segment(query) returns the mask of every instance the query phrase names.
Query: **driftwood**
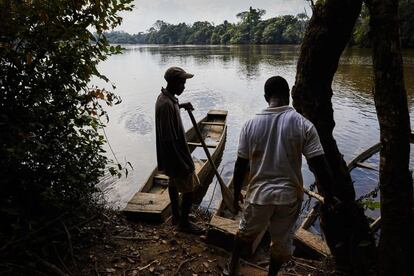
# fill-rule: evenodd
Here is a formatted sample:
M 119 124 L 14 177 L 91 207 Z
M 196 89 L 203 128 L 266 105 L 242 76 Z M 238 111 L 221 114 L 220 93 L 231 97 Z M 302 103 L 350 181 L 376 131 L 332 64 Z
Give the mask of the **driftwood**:
M 157 263 L 158 263 L 158 260 L 153 260 L 153 261 L 142 267 L 139 267 L 138 270 L 141 271 L 145 270 L 146 269 L 152 265 L 152 264 Z
M 150 238 L 140 237 L 132 236 L 113 236 L 114 239 L 118 239 L 131 240 L 142 241 L 153 240 Z
M 54 264 L 50 263 L 47 261 L 38 256 L 38 255 L 30 253 L 29 251 L 26 251 L 26 254 L 30 257 L 36 260 L 38 264 L 39 264 L 44 267 L 48 270 L 55 275 L 64 276 L 69 276 L 68 274 L 64 272 L 56 266 Z
M 315 255 L 320 256 L 326 256 L 328 252 L 325 249 L 325 241 L 321 239 L 317 239 L 318 236 L 306 230 L 317 220 L 318 214 L 317 206 L 315 206 L 308 215 L 303 221 L 301 225 L 298 230 L 295 234 L 295 240 L 296 244 L 300 243 L 300 246 L 305 248 L 305 251 L 311 252 Z M 380 151 L 381 147 L 381 143 L 377 143 L 375 144 L 356 156 L 354 159 L 350 161 L 347 165 L 348 170 L 351 171 L 357 167 L 373 170 L 378 170 L 378 169 L 369 164 L 363 162 L 368 159 L 372 156 Z M 376 233 L 381 227 L 381 217 L 378 217 L 369 225 L 371 232 Z M 304 188 L 304 193 L 324 204 L 324 197 L 317 193 Z M 414 131 L 410 136 L 410 143 L 414 143 Z M 324 245 L 318 246 L 316 240 L 324 244 Z
M 192 261 L 197 258 L 195 257 L 191 257 L 193 258 L 187 259 L 181 262 L 176 270 L 173 275 L 178 275 L 180 270 L 181 270 L 182 266 L 187 263 Z

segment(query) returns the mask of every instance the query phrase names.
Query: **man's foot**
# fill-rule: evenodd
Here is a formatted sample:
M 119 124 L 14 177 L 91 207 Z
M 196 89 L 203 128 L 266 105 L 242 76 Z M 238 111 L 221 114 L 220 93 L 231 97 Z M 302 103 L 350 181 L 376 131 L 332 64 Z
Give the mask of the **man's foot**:
M 178 226 L 178 230 L 181 232 L 183 232 L 198 235 L 204 234 L 205 230 L 205 229 L 191 222 L 187 222 L 185 223 L 180 223 Z

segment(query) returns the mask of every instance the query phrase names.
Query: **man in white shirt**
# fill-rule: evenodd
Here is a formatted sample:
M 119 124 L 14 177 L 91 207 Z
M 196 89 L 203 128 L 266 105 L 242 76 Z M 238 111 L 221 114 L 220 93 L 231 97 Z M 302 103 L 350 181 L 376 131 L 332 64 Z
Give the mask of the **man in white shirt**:
M 289 86 L 285 79 L 279 76 L 268 78 L 265 84 L 265 98 L 269 106 L 245 123 L 241 131 L 237 159 L 234 171 L 234 205 L 236 209 L 241 210 L 239 202 L 243 202 L 241 188 L 245 174 L 250 170 L 246 197 L 238 233 L 235 239 L 234 249 L 229 265 L 229 275 L 237 275 L 240 255 L 245 245 L 253 241 L 258 234 L 268 227 L 270 232 L 272 241 L 271 250 L 271 259 L 269 269 L 269 275 L 276 275 L 282 264 L 291 258 L 293 229 L 299 214 L 303 197 L 303 182 L 301 170 L 302 160 L 302 154 L 305 156 L 310 167 L 323 190 L 318 191 L 325 196 L 328 203 L 332 202 L 332 195 L 331 188 L 332 178 L 324 157 L 324 153 L 316 130 L 313 124 L 289 106 Z

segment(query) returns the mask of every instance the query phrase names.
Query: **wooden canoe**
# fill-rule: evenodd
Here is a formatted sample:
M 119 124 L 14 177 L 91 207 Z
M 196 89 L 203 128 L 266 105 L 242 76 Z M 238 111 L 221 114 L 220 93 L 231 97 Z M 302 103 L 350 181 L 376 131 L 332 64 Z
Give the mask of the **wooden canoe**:
M 167 175 L 155 168 L 147 180 L 136 194 L 131 199 L 123 211 L 129 219 L 142 220 L 147 220 L 157 222 L 163 222 L 171 214 L 170 205 L 170 201 L 168 193 L 168 185 L 169 179 Z M 226 138 L 227 128 L 227 111 L 223 110 L 210 110 L 204 118 L 198 122 L 198 126 L 206 144 L 210 151 L 213 162 L 218 163 L 220 155 L 223 153 Z M 212 167 L 207 159 L 198 159 L 193 157 L 195 167 L 195 171 L 202 185 L 207 185 L 206 181 L 212 170 Z M 195 130 L 193 126 L 186 133 L 187 144 L 192 154 L 197 147 L 202 147 Z
M 234 239 L 239 227 L 241 212 L 234 216 L 227 208 L 222 199 L 217 210 L 213 215 L 209 223 L 207 233 L 207 237 L 206 242 L 222 248 L 226 250 L 231 251 L 233 247 Z M 251 245 L 251 247 L 246 254 L 249 255 L 253 254 L 256 250 L 262 239 L 266 231 L 265 229 L 263 232 L 258 235 Z M 227 185 L 232 191 L 233 185 L 233 181 L 231 178 Z M 246 192 L 243 188 L 242 193 L 245 197 Z M 243 187 L 247 187 L 244 184 Z
M 313 233 L 308 230 L 314 223 L 318 217 L 318 208 L 316 205 L 304 220 L 301 225 L 295 233 L 294 238 L 294 244 L 303 251 L 307 253 L 309 256 L 317 258 L 323 258 L 330 255 L 330 251 L 326 243 L 321 236 Z M 374 170 L 378 171 L 379 169 L 374 165 L 369 163 L 365 163 L 369 158 L 380 151 L 381 147 L 381 143 L 376 143 L 358 155 L 346 165 L 349 171 L 351 171 L 357 167 L 365 169 Z M 381 221 L 381 217 L 374 219 L 370 225 L 371 231 L 375 232 L 380 229 Z M 323 197 L 314 192 L 308 191 L 305 188 L 305 192 L 308 196 L 316 198 L 319 202 L 323 202 Z M 410 138 L 410 143 L 414 143 L 414 133 L 411 133 Z

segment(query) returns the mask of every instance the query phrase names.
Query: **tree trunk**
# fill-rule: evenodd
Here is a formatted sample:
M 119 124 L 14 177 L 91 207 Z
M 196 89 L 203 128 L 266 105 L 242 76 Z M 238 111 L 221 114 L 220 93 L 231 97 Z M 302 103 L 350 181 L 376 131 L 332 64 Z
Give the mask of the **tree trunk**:
M 373 246 L 373 239 L 369 232 L 369 226 L 363 211 L 355 202 L 355 192 L 352 181 L 345 162 L 332 134 L 335 124 L 331 99 L 333 93 L 331 86 L 339 62 L 340 56 L 350 38 L 356 20 L 361 10 L 362 0 L 326 0 L 317 2 L 313 9 L 313 14 L 308 26 L 302 45 L 297 67 L 296 83 L 292 89 L 293 104 L 296 110 L 302 114 L 314 124 L 318 131 L 325 154 L 334 176 L 333 194 L 345 203 L 335 212 L 323 209 L 321 213 L 321 225 L 330 248 L 338 264 L 350 268 L 352 274 L 362 274 L 367 272 L 369 264 L 368 252 L 372 252 Z M 361 244 L 370 244 L 362 248 Z
M 331 100 L 332 94 L 331 84 L 339 63 L 339 59 L 351 35 L 356 20 L 361 10 L 362 0 L 327 0 L 318 2 L 313 9 L 313 14 L 303 41 L 297 67 L 296 81 L 292 90 L 293 104 L 295 109 L 313 122 L 317 129 L 328 160 L 336 180 L 334 188 L 334 194 L 343 201 L 352 202 L 355 198 L 355 193 L 351 178 L 342 155 L 339 151 L 335 140 L 332 134 L 335 125 Z
M 373 47 L 374 81 L 375 79 L 374 97 L 380 128 L 382 147 L 380 153 L 380 176 L 381 208 L 381 233 L 379 247 L 380 261 L 380 275 L 413 275 L 412 262 L 413 251 L 410 245 L 412 221 L 411 212 L 413 196 L 413 187 L 412 176 L 409 170 L 410 146 L 410 123 L 406 92 L 404 84 L 403 67 L 399 37 L 398 0 L 374 0 L 367 2 L 370 12 L 370 25 Z

